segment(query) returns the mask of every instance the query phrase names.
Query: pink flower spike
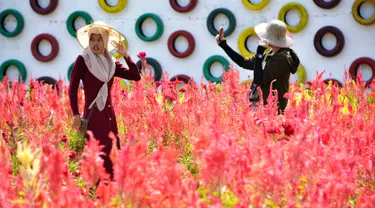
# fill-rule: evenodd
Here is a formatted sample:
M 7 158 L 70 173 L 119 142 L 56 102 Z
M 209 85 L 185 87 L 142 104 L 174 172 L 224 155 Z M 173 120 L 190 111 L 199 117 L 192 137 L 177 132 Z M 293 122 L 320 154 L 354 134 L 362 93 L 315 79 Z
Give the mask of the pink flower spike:
M 142 60 L 144 60 L 146 57 L 146 52 L 139 52 L 137 55 L 137 57 L 141 59 Z

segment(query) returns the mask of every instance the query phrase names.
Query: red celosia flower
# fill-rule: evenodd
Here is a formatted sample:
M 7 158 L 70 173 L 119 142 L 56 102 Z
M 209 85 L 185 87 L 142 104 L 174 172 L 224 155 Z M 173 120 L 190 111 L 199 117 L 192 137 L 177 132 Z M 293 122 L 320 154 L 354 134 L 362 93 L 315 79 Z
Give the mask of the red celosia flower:
M 286 136 L 290 136 L 294 134 L 295 132 L 294 128 L 290 123 L 286 122 L 287 123 L 283 123 L 282 125 L 284 129 L 284 133 Z

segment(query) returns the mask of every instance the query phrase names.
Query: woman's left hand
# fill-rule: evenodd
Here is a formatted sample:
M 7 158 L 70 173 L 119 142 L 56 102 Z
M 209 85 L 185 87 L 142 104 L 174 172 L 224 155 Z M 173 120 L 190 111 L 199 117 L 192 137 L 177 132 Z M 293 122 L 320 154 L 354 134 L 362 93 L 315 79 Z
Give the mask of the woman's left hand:
M 121 41 L 119 42 L 113 41 L 111 42 L 115 47 L 116 51 L 120 54 L 125 57 L 128 57 L 128 52 L 126 48 L 122 42 Z

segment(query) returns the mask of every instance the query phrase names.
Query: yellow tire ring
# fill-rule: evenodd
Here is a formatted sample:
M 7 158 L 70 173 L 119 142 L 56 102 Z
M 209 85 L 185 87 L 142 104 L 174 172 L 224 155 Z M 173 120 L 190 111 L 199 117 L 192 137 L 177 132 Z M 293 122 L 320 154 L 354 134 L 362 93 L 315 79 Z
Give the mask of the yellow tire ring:
M 375 14 L 371 15 L 373 16 L 368 19 L 365 19 L 361 17 L 360 12 L 359 10 L 362 4 L 367 2 L 372 3 L 375 8 L 375 0 L 357 0 L 353 3 L 352 8 L 352 14 L 355 20 L 359 23 L 363 25 L 370 25 L 374 23 L 375 23 Z
M 118 2 L 116 6 L 111 6 L 107 4 L 106 0 L 98 0 L 98 2 L 101 8 L 105 11 L 109 13 L 117 13 L 123 10 L 127 4 L 128 0 L 118 0 Z
M 253 27 L 252 27 L 244 30 L 240 35 L 238 41 L 238 48 L 242 56 L 251 58 L 252 57 L 256 54 L 255 53 L 250 51 L 247 47 L 246 44 L 247 39 L 251 36 L 256 35 L 256 34 Z M 264 53 L 264 54 L 269 52 L 270 50 L 270 48 L 267 48 Z
M 128 45 L 126 37 L 121 33 L 120 34 L 124 40 L 122 42 L 127 50 L 128 50 Z M 122 57 L 122 55 L 118 53 L 114 53 L 116 54 L 113 54 L 113 57 L 116 59 L 118 59 Z
M 306 80 L 306 76 L 307 78 L 305 67 L 300 64 L 297 70 L 298 78 L 298 82 L 299 86 L 300 84 L 304 84 Z
M 251 0 L 242 0 L 242 2 L 245 6 L 246 7 L 250 10 L 254 10 L 258 11 L 263 9 L 264 7 L 268 5 L 269 1 L 270 0 L 263 0 L 258 4 L 254 4 L 249 1 Z
M 290 2 L 292 3 L 285 4 L 281 9 L 279 12 L 278 19 L 284 22 L 287 26 L 287 28 L 290 32 L 295 33 L 299 32 L 305 28 L 308 22 L 308 14 L 306 9 L 301 4 L 294 2 Z M 290 26 L 286 21 L 286 14 L 291 10 L 292 10 L 295 9 L 299 11 L 300 15 L 300 22 L 295 26 Z

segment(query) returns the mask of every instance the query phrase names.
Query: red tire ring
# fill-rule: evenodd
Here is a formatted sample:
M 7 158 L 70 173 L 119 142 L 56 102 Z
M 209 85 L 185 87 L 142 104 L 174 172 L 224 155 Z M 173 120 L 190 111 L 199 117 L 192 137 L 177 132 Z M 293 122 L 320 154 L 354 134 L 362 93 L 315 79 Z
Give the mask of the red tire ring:
M 317 52 L 323 56 L 327 57 L 331 57 L 335 56 L 340 53 L 343 49 L 345 44 L 345 38 L 342 32 L 337 28 L 333 26 L 326 26 L 317 31 L 314 38 L 314 46 Z M 322 44 L 322 39 L 325 34 L 328 34 L 326 33 L 331 33 L 335 36 L 337 41 L 336 45 L 332 50 L 328 50 L 323 47 Z
M 181 75 L 177 75 L 171 78 L 170 81 L 173 82 L 177 80 L 184 82 L 186 84 L 188 84 L 192 81 L 194 80 L 190 77 L 189 76 L 180 74 Z
M 188 32 L 183 30 L 178 30 L 171 34 L 168 40 L 168 48 L 171 54 L 176 57 L 181 58 L 185 58 L 191 55 L 193 52 L 195 48 L 195 40 L 191 33 Z M 176 50 L 175 45 L 175 40 L 180 36 L 182 36 L 186 38 L 188 42 L 188 49 L 185 51 L 181 53 Z
M 33 10 L 37 13 L 42 15 L 46 15 L 51 13 L 56 9 L 58 4 L 58 0 L 50 0 L 50 1 L 49 5 L 45 8 L 43 8 L 39 5 L 38 0 L 30 0 L 30 5 Z
M 335 79 L 327 79 L 323 80 L 324 83 L 328 85 L 330 81 L 334 82 L 331 84 L 336 85 L 341 88 L 343 86 L 341 82 Z
M 59 87 L 56 79 L 53 78 L 48 76 L 44 76 L 42 77 L 41 77 L 36 80 L 38 84 L 44 84 L 42 85 L 47 84 L 52 85 L 52 89 L 55 89 L 55 87 L 57 91 L 59 91 Z
M 331 9 L 335 7 L 339 4 L 341 0 L 332 0 L 328 2 L 323 0 L 313 0 L 314 3 L 319 7 L 325 9 Z
M 370 66 L 372 70 L 372 75 L 370 79 L 366 81 L 366 84 L 369 85 L 373 82 L 372 81 L 375 77 L 375 61 L 372 59 L 368 57 L 363 57 L 355 60 L 351 65 L 349 71 L 349 73 L 352 79 L 356 80 L 357 76 L 357 73 L 358 69 L 361 64 L 366 64 Z
M 59 46 L 58 42 L 53 36 L 49 34 L 44 33 L 35 37 L 32 42 L 31 47 L 31 51 L 34 57 L 39 61 L 43 62 L 47 62 L 53 60 L 57 55 L 59 51 Z M 52 47 L 51 53 L 49 55 L 45 56 L 44 56 L 39 53 L 38 46 L 40 42 L 40 41 L 45 40 L 49 41 Z
M 190 0 L 189 4 L 187 6 L 183 7 L 182 7 L 178 4 L 177 0 L 171 0 L 169 1 L 172 8 L 176 11 L 182 13 L 186 13 L 191 11 L 196 7 L 198 0 Z

